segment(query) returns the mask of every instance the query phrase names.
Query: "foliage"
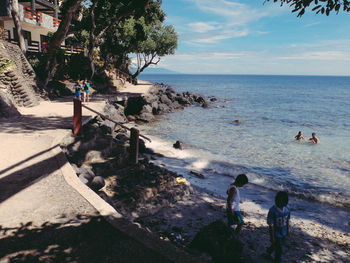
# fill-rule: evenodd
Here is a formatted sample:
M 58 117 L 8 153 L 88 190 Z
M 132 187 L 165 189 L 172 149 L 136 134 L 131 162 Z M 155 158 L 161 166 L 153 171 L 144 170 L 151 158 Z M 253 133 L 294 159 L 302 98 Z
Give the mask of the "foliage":
M 350 12 L 350 1 L 346 0 L 273 0 L 274 3 L 275 2 L 280 2 L 282 7 L 283 4 L 286 4 L 293 8 L 292 12 L 298 12 L 298 17 L 301 17 L 305 12 L 307 8 L 311 8 L 312 6 L 312 11 L 316 11 L 316 14 L 322 13 L 320 14 L 326 14 L 327 16 L 333 11 L 338 14 L 339 11 L 342 10 L 345 12 Z M 272 0 L 265 0 L 265 2 L 267 2 L 272 1 Z
M 138 71 L 134 74 L 134 78 L 147 67 L 152 64 L 157 64 L 162 56 L 174 54 L 175 50 L 177 47 L 177 35 L 174 28 L 168 25 L 167 26 L 163 25 L 165 19 L 165 15 L 157 1 L 151 1 L 144 15 L 139 17 L 134 16 L 119 22 L 115 30 L 107 34 L 100 46 L 101 54 L 107 63 L 114 63 L 115 67 L 127 71 L 131 63 L 129 56 L 132 54 L 136 54 L 138 63 L 137 66 Z
M 68 59 L 67 65 L 66 68 L 66 73 L 69 77 L 73 79 L 89 77 L 90 68 L 89 65 L 89 61 L 87 57 L 85 57 L 83 53 L 79 53 L 81 54 L 72 54 Z
M 0 59 L 0 74 L 5 73 L 10 71 L 16 67 L 14 63 L 13 64 L 14 60 L 13 59 L 9 59 L 3 58 L 5 59 Z

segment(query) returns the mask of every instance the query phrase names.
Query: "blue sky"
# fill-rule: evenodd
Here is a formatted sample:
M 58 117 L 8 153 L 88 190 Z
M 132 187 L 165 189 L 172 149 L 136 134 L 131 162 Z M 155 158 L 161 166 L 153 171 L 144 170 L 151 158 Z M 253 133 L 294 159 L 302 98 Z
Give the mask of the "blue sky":
M 287 6 L 280 7 L 278 3 L 269 2 L 264 4 L 264 0 L 247 0 L 243 1 L 229 0 L 163 0 L 162 8 L 167 15 L 166 23 L 174 26 L 179 36 L 178 48 L 175 55 L 162 58 L 158 67 L 169 69 L 182 73 L 207 74 L 266 74 L 301 75 L 350 75 L 350 13 L 333 13 L 328 17 L 324 15 L 317 15 L 309 10 L 300 18 Z

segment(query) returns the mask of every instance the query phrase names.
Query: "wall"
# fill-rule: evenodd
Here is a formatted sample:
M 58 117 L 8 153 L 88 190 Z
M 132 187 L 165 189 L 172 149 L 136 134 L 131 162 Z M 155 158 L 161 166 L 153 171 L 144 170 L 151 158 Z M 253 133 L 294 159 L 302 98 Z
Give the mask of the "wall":
M 45 28 L 26 23 L 27 22 L 22 22 L 21 25 L 22 25 L 22 29 L 31 32 L 32 41 L 40 41 L 40 34 L 46 36 L 48 32 L 55 32 L 55 31 Z M 8 20 L 10 21 L 4 21 L 4 26 L 5 30 L 10 30 L 12 40 L 14 37 L 13 32 L 14 24 L 12 20 Z

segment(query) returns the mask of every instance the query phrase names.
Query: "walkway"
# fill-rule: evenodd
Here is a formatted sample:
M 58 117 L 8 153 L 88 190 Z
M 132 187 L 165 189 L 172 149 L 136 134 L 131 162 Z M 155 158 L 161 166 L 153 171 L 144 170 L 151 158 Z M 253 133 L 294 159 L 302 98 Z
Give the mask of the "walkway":
M 197 262 L 169 244 L 158 240 L 126 221 L 99 197 L 79 181 L 60 149 L 59 142 L 67 135 L 71 133 L 73 108 L 72 97 L 51 102 L 43 102 L 37 107 L 20 109 L 22 116 L 15 119 L 0 119 L 0 263 L 10 262 L 193 262 Z M 105 103 L 103 99 L 96 98 L 88 105 L 98 111 L 101 111 Z M 83 109 L 83 120 L 92 116 L 89 112 Z

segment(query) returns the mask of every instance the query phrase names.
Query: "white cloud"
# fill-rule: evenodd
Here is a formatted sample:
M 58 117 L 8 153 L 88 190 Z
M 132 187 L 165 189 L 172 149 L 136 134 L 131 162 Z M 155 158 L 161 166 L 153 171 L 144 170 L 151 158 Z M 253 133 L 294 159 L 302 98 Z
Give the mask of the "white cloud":
M 197 22 L 193 23 L 189 23 L 188 26 L 195 32 L 201 33 L 205 33 L 209 31 L 220 29 L 221 27 L 218 22 Z
M 323 51 L 307 52 L 296 54 L 291 55 L 289 56 L 285 56 L 277 57 L 277 59 L 286 60 L 313 60 L 334 61 L 350 61 L 350 51 L 336 51 L 332 50 L 334 51 Z
M 246 36 L 252 33 L 255 34 L 265 34 L 268 32 L 262 32 L 251 30 L 248 27 L 251 22 L 260 19 L 271 14 L 270 8 L 254 8 L 245 4 L 223 0 L 211 1 L 213 0 L 186 0 L 196 6 L 196 9 L 205 13 L 210 17 L 214 16 L 216 17 L 215 21 L 206 22 L 198 21 L 187 23 L 187 26 L 181 35 L 183 41 L 192 45 L 212 43 L 217 43 L 222 40 Z

